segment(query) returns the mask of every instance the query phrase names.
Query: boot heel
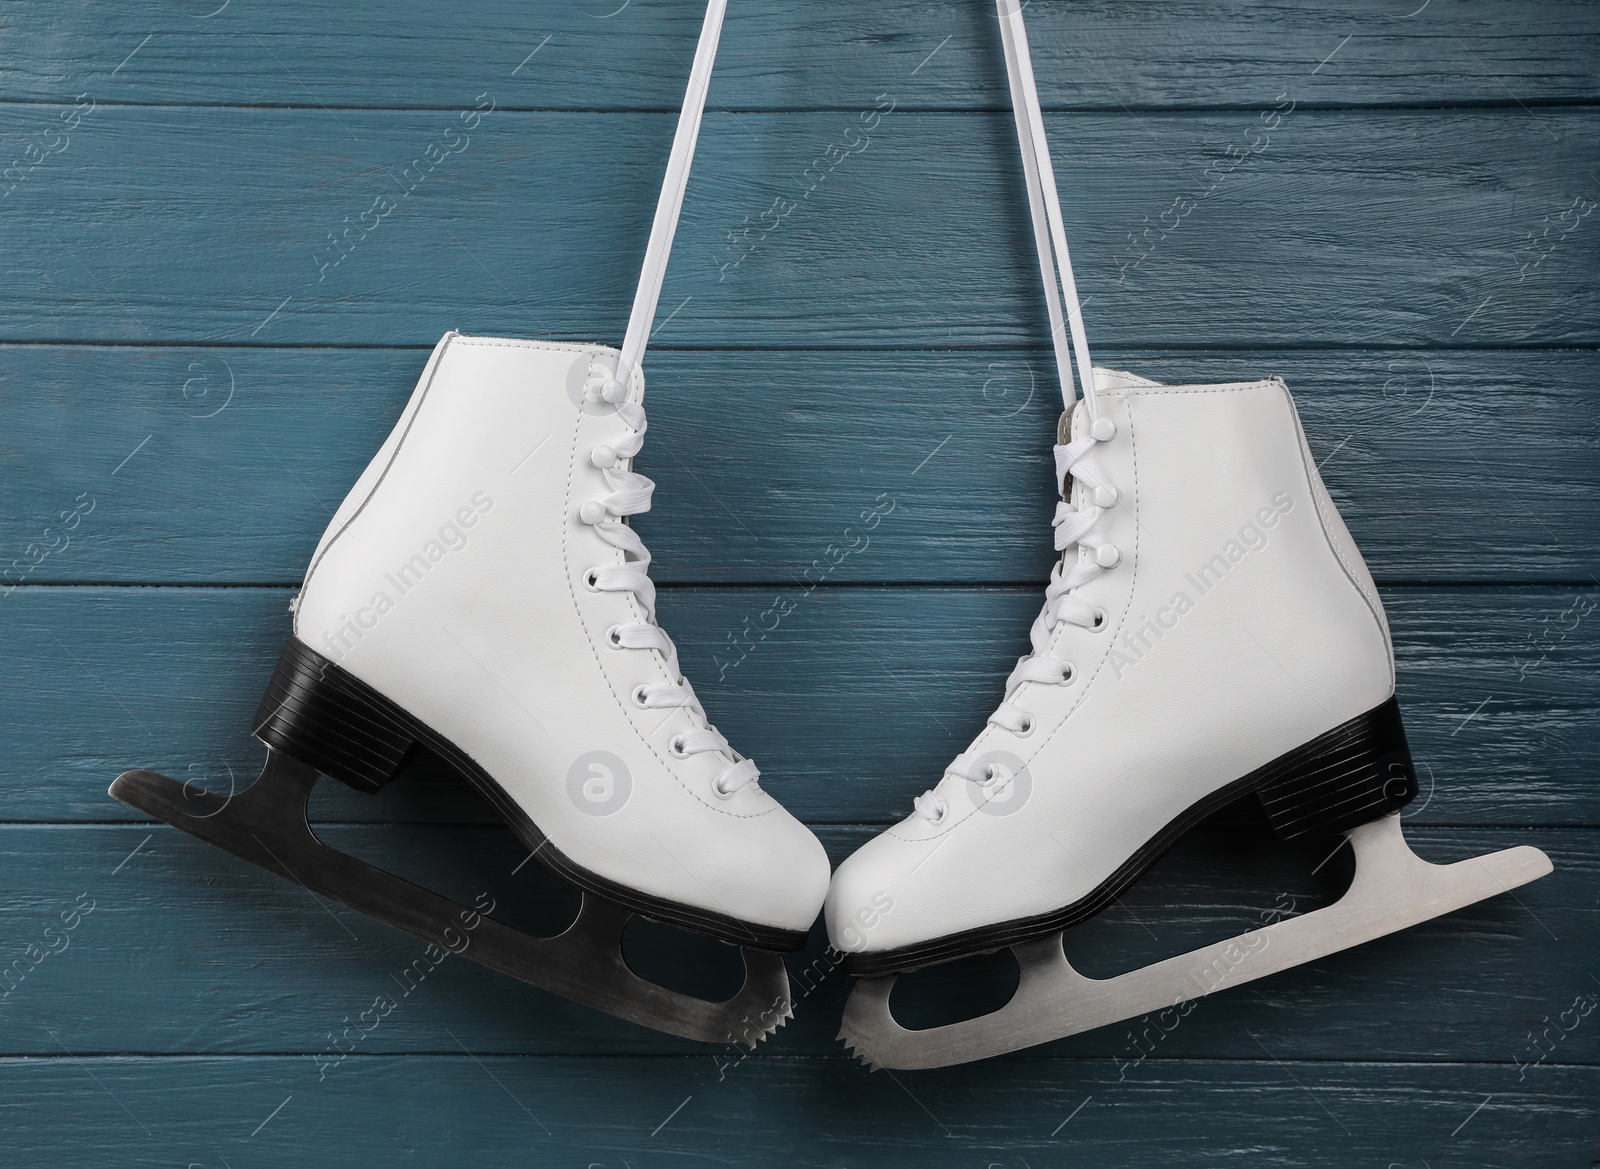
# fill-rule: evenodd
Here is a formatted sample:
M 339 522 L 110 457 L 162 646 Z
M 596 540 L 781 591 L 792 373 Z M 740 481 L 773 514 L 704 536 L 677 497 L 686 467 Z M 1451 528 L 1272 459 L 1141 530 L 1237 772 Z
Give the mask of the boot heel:
M 291 637 L 284 649 L 253 722 L 253 733 L 269 746 L 362 792 L 375 793 L 394 778 L 417 739 L 409 730 L 409 719 L 397 706 L 323 656 Z
M 1415 773 L 1395 698 L 1353 719 L 1273 761 L 1258 772 L 1257 795 L 1276 834 L 1284 841 L 1314 833 L 1337 833 L 1401 809 L 1418 793 Z

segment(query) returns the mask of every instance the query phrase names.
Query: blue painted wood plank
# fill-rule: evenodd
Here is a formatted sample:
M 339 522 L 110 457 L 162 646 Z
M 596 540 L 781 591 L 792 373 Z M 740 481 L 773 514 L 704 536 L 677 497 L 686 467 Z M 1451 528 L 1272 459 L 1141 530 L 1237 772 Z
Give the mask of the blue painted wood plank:
M 654 114 L 477 113 L 469 96 L 457 113 L 96 106 L 55 154 L 43 149 L 5 197 L 8 279 L 0 283 L 0 338 L 8 340 L 207 341 L 283 344 L 432 344 L 444 330 L 616 340 L 622 333 L 674 120 Z M 1058 114 L 1048 119 L 1092 338 L 1104 346 L 1181 346 L 1591 344 L 1600 341 L 1600 231 L 1595 230 L 1600 110 L 1583 109 L 1448 111 L 1289 111 L 1280 113 Z M 861 112 L 708 115 L 662 300 L 659 344 L 721 347 L 1036 345 L 1046 334 L 1011 119 L 1004 114 L 879 113 L 869 98 Z M 0 138 L 41 134 L 48 109 L 0 106 Z
M 239 1169 L 292 1165 L 528 1163 L 619 1167 L 681 1162 L 753 1165 L 918 1167 L 953 1163 L 1012 1167 L 1081 1164 L 1132 1169 L 1237 1165 L 1243 1153 L 1264 1169 L 1346 1169 L 1353 1165 L 1448 1165 L 1455 1169 L 1537 1165 L 1544 1169 L 1590 1169 L 1600 1069 L 1552 1065 L 1522 1084 L 1503 1067 L 1449 1063 L 1286 1064 L 1269 1061 L 1161 1061 L 1139 1087 L 1116 1086 L 1106 1061 L 992 1064 L 890 1078 L 842 1060 L 754 1061 L 720 1084 L 706 1060 L 478 1058 L 459 1053 L 441 1057 L 351 1058 L 349 1070 L 323 1082 L 298 1058 L 33 1059 L 0 1063 L 1 1111 L 17 1161 L 44 1168 L 139 1164 Z
M 897 506 L 828 577 L 828 582 L 1042 582 L 1049 571 L 1054 494 L 1048 457 L 1060 404 L 1048 355 L 1032 350 L 880 353 L 662 352 L 650 357 L 650 433 L 638 467 L 659 482 L 652 511 L 637 518 L 661 582 L 792 583 L 845 534 L 883 494 Z M 40 582 L 297 583 L 327 519 L 398 417 L 426 357 L 421 351 L 13 346 L 0 348 L 0 575 Z M 1600 412 L 1594 351 L 1350 350 L 1177 353 L 1103 350 L 1101 361 L 1168 381 L 1222 381 L 1278 374 L 1291 384 L 1322 473 L 1379 581 L 1582 581 L 1595 568 L 1591 535 L 1600 512 Z M 45 531 L 83 495 L 94 506 L 62 546 L 25 574 Z
M 911 798 L 931 784 L 997 705 L 1043 589 L 824 588 L 788 597 L 796 606 L 765 638 L 743 634 L 747 620 L 758 631 L 775 594 L 765 590 L 671 589 L 661 594 L 662 619 L 714 721 L 762 766 L 766 787 L 808 822 L 887 823 L 907 815 Z M 11 728 L 0 820 L 120 819 L 134 816 L 103 794 L 112 776 L 135 765 L 241 783 L 257 770 L 262 751 L 247 729 L 289 626 L 287 589 L 23 587 L 0 599 L 8 632 L 0 656 L 0 724 Z M 1600 684 L 1592 588 L 1397 588 L 1383 593 L 1398 653 L 1400 700 L 1426 792 L 1414 814 L 1437 824 L 1600 824 L 1600 794 L 1594 786 Z M 317 814 L 328 819 L 433 819 L 483 815 L 434 774 L 380 799 L 336 792 Z
M 383 5 L 300 0 L 258 8 L 216 0 L 146 1 L 106 10 L 3 4 L 7 69 L 0 100 L 48 100 L 85 91 L 106 102 L 446 107 L 493 84 L 505 91 L 505 102 L 540 108 L 663 109 L 679 101 L 701 14 L 695 6 L 593 0 L 565 4 L 485 0 L 453 5 L 444 28 L 434 6 L 414 0 Z M 1305 84 L 1312 99 L 1326 104 L 1514 104 L 1595 99 L 1600 20 L 1583 2 L 1416 4 L 1369 0 L 1332 10 L 1270 3 L 1033 3 L 1027 13 L 1041 100 L 1049 107 L 1116 109 L 1272 102 L 1290 81 Z M 865 7 L 836 0 L 795 5 L 760 0 L 732 6 L 725 26 L 711 99 L 736 110 L 838 107 L 889 87 L 904 88 L 908 105 L 944 108 L 1009 108 L 991 5 L 889 0 Z M 621 58 L 627 68 L 596 67 Z
M 340 1054 L 448 1053 L 453 1035 L 475 1052 L 506 1054 L 691 1054 L 705 1062 L 737 1060 L 738 1054 L 637 1028 L 425 947 L 423 943 L 297 889 L 163 825 L 0 826 L 0 1055 L 60 1053 L 49 1033 L 69 1020 L 79 1055 L 298 1053 L 309 1063 L 338 1063 Z M 1412 827 L 1407 834 L 1419 855 L 1441 862 L 1524 843 L 1547 850 L 1557 871 L 1532 886 L 1385 940 L 1205 1000 L 1175 1021 L 1129 1022 L 1034 1049 L 1015 1058 L 1071 1057 L 1119 1062 L 1121 1079 L 1139 1083 L 1148 1057 L 1259 1059 L 1258 1041 L 1280 1058 L 1308 1060 L 1468 1060 L 1507 1066 L 1541 1062 L 1600 1063 L 1600 1028 L 1568 1018 L 1557 1036 L 1541 1033 L 1591 991 L 1593 890 L 1600 875 L 1600 830 Z M 1258 926 L 1266 913 L 1306 913 L 1337 896 L 1349 879 L 1344 857 L 1326 863 L 1325 843 L 1289 850 L 1258 830 L 1207 827 L 1188 836 L 1110 910 L 1071 931 L 1066 946 L 1075 965 L 1093 976 L 1108 976 Z M 502 918 L 550 934 L 575 913 L 575 897 L 499 827 L 322 827 L 326 841 L 470 903 L 486 892 Z M 789 957 L 796 1017 L 758 1050 L 758 1056 L 841 1055 L 835 1034 L 850 980 L 827 954 L 819 926 L 805 952 Z M 639 932 L 629 951 L 647 973 L 717 997 L 737 987 L 737 960 L 727 948 L 659 929 Z M 895 996 L 908 1022 L 925 1022 L 939 1001 L 997 1005 L 1010 990 L 1002 957 L 918 975 Z M 359 1041 L 343 1036 L 344 1028 L 384 992 L 399 1008 Z M 866 840 L 871 829 L 824 828 L 821 835 L 836 863 Z
M 1029 22 L 1092 333 L 1102 359 L 1172 379 L 1283 373 L 1295 388 L 1332 488 L 1382 578 L 1400 649 L 1401 699 L 1426 782 L 1412 837 L 1437 860 L 1527 840 L 1557 857 L 1553 878 L 1435 924 L 1206 1002 L 1148 1056 L 1115 1029 L 996 1063 L 889 1081 L 828 1053 L 845 983 L 811 950 L 797 959 L 802 1017 L 760 1056 L 739 1064 L 612 1021 L 458 962 L 437 972 L 351 1057 L 331 1065 L 325 1037 L 418 957 L 417 945 L 126 812 L 102 794 L 111 773 L 141 761 L 214 783 L 260 758 L 244 727 L 286 626 L 287 588 L 103 588 L 94 581 L 285 586 L 402 402 L 426 347 L 446 328 L 614 341 L 620 333 L 699 14 L 692 5 L 592 3 L 350 6 L 138 0 L 110 11 L 0 3 L 0 215 L 6 228 L 0 362 L 0 564 L 69 506 L 86 508 L 74 544 L 7 596 L 0 711 L 11 781 L 0 790 L 2 968 L 87 895 L 72 942 L 0 999 L 0 1059 L 0 1125 L 18 1162 L 61 1165 L 460 1162 L 903 1164 L 1179 1163 L 1589 1165 L 1600 1085 L 1592 1020 L 1536 1045 L 1593 980 L 1597 652 L 1588 610 L 1596 491 L 1596 117 L 1600 9 L 1587 4 L 1368 0 L 1327 12 L 1273 2 L 1032 3 Z M 990 709 L 1036 604 L 1046 557 L 1048 395 L 1018 403 L 1044 333 L 992 20 L 983 4 L 735 4 L 651 363 L 653 440 L 641 466 L 662 481 L 662 506 L 641 524 L 672 583 L 662 607 L 708 706 L 838 857 L 907 806 Z M 1098 974 L 1239 930 L 1280 893 L 1313 905 L 1337 886 L 1337 858 L 1308 880 L 1306 859 L 1262 844 L 1233 815 L 1191 836 L 1117 907 L 1069 939 L 1074 959 Z M 481 808 L 426 765 L 378 799 L 319 792 L 315 812 L 331 840 L 468 894 L 522 859 Z M 765 638 L 747 629 L 883 476 L 904 473 L 903 519 L 854 562 L 822 588 Z M 629 956 L 678 981 L 716 973 L 643 931 Z M 945 1000 L 994 992 L 993 968 L 953 976 Z M 865 120 L 876 122 L 865 150 L 815 163 Z M 211 416 L 227 369 L 242 373 L 226 411 Z M 327 235 L 387 210 L 336 248 Z M 526 868 L 533 901 L 560 903 Z

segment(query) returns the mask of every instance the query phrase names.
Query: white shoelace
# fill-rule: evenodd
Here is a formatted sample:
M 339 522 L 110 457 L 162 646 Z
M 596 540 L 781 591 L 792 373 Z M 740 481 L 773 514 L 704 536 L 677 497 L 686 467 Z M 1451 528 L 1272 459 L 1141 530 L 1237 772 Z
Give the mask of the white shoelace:
M 642 360 L 650 334 L 695 150 L 726 8 L 726 0 L 709 0 L 657 207 L 616 375 L 624 385 Z
M 1107 509 L 1093 500 L 1093 494 L 1087 506 L 1075 509 L 1066 499 L 1058 501 L 1053 521 L 1054 547 L 1064 555 L 1052 570 L 1043 607 L 1030 628 L 1031 653 L 1020 658 L 1005 683 L 1005 698 L 986 722 L 1014 733 L 1028 733 L 1033 727 L 1033 716 L 1011 701 L 1019 688 L 1028 681 L 1061 686 L 1074 678 L 1073 665 L 1048 655 L 1049 642 L 1056 628 L 1063 623 L 1096 630 L 1107 618 L 1103 612 L 1072 593 L 1116 563 L 1121 554 L 1092 530 Z M 1107 486 L 1092 456 L 1099 441 L 1090 435 L 1053 448 L 1058 483 L 1069 473 L 1093 493 Z M 976 756 L 963 751 L 947 767 L 944 772 L 989 788 L 999 777 L 993 765 L 982 764 Z M 940 824 L 948 810 L 946 802 L 931 790 L 913 799 L 915 811 L 931 823 Z M 1081 557 L 1067 569 L 1073 547 L 1090 549 L 1098 558 L 1086 560 Z
M 652 557 L 638 535 L 623 519 L 649 510 L 655 485 L 650 478 L 618 465 L 641 451 L 647 424 L 644 408 L 624 399 L 621 382 L 597 376 L 586 387 L 586 394 L 610 402 L 630 433 L 614 446 L 595 447 L 590 461 L 601 470 L 612 493 L 583 504 L 579 514 L 606 542 L 625 553 L 624 563 L 592 568 L 585 578 L 596 591 L 633 593 L 647 620 L 613 626 L 605 636 L 613 648 L 658 650 L 673 682 L 640 685 L 632 697 L 638 706 L 650 709 L 683 708 L 698 726 L 674 736 L 669 749 L 679 757 L 715 752 L 730 763 L 712 783 L 716 794 L 727 797 L 756 780 L 760 773 L 753 760 L 739 756 L 720 732 L 711 725 L 689 681 L 682 675 L 674 642 L 656 622 L 656 588 L 648 573 Z
M 1052 571 L 1042 610 L 1030 629 L 1031 653 L 1019 659 L 1006 681 L 1005 698 L 987 722 L 1013 733 L 1029 733 L 1034 718 L 1012 700 L 1023 683 L 1065 684 L 1074 678 L 1073 666 L 1048 655 L 1049 641 L 1056 627 L 1064 623 L 1095 630 L 1106 618 L 1102 612 L 1071 593 L 1117 563 L 1121 553 L 1092 531 L 1107 508 L 1115 506 L 1116 497 L 1092 457 L 1096 444 L 1114 433 L 1109 423 L 1099 423 L 1095 399 L 1092 363 L 1069 256 L 1066 236 L 1020 6 L 1015 0 L 996 0 L 1032 223 L 1050 322 L 1058 376 L 1066 409 L 1070 414 L 1075 402 L 1073 374 L 1063 335 L 1069 332 L 1092 435 L 1053 447 L 1056 483 L 1062 489 L 1068 474 L 1088 489 L 1089 505 L 1076 509 L 1066 497 L 1057 504 L 1054 520 L 1054 547 L 1064 554 Z M 963 751 L 944 773 L 989 788 L 1002 778 L 1001 769 Z M 915 812 L 933 824 L 940 824 L 949 810 L 946 802 L 932 789 L 913 799 Z M 1095 558 L 1078 557 L 1067 569 L 1073 547 L 1091 550 Z
M 1072 369 L 1062 336 L 1065 319 L 1090 422 L 1098 418 L 1093 379 L 1093 365 L 1069 254 L 1066 233 L 1031 60 L 1021 6 L 1016 0 L 996 0 L 1004 55 L 1041 274 L 1052 331 L 1052 341 L 1064 403 L 1069 411 L 1074 401 Z
M 642 407 L 626 400 L 628 387 L 642 359 L 653 321 L 693 160 L 727 0 L 709 0 L 647 247 L 625 338 L 614 373 L 595 366 L 584 389 L 588 400 L 610 403 L 630 432 L 613 446 L 598 445 L 590 454 L 591 464 L 602 470 L 611 494 L 583 503 L 578 516 L 624 556 L 624 563 L 591 568 L 584 579 L 596 591 L 633 593 L 646 620 L 613 626 L 605 635 L 611 647 L 630 650 L 654 650 L 660 653 L 672 682 L 639 685 L 631 699 L 643 709 L 684 709 L 695 726 L 674 736 L 669 749 L 679 758 L 708 753 L 720 755 L 729 765 L 712 781 L 715 794 L 726 798 L 759 779 L 755 762 L 740 756 L 710 722 L 689 681 L 682 674 L 675 645 L 656 621 L 656 589 L 648 574 L 651 554 L 624 518 L 649 511 L 655 483 L 647 477 L 622 466 L 641 451 L 648 423 Z

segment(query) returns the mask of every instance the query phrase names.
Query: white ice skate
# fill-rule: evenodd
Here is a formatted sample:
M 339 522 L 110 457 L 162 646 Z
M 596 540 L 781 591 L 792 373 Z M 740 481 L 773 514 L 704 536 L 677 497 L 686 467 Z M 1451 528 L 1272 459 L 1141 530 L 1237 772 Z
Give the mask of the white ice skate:
M 466 936 L 465 956 L 565 996 L 662 1031 L 706 1041 L 756 1043 L 790 1015 L 789 984 L 780 951 L 799 949 L 824 900 L 830 867 L 819 841 L 759 786 L 756 764 L 738 755 L 708 721 L 655 614 L 649 554 L 625 519 L 649 508 L 653 483 L 630 469 L 644 439 L 642 357 L 682 199 L 726 4 L 710 2 L 623 349 L 448 334 L 438 343 L 396 428 L 338 510 L 315 552 L 296 603 L 293 630 L 253 726 L 270 751 L 260 779 L 230 801 L 147 771 L 126 772 L 112 786 L 112 795 L 285 878 L 444 947 Z M 370 792 L 388 783 L 416 745 L 430 750 L 486 797 L 539 859 L 585 892 L 580 917 L 558 938 L 535 938 L 320 844 L 306 825 L 306 799 L 320 772 Z M 747 981 L 737 996 L 719 1005 L 667 990 L 632 974 L 621 956 L 620 931 L 635 912 L 743 947 Z
M 999 0 L 1000 22 L 1066 411 L 1057 437 L 1055 547 L 1063 552 L 1030 635 L 1034 652 L 1020 660 L 988 725 L 905 820 L 851 855 L 835 874 L 825 911 L 830 937 L 860 981 L 849 996 L 840 1037 L 871 1067 L 928 1068 L 973 1061 L 1159 1010 L 1339 951 L 1506 891 L 1552 871 L 1545 854 L 1525 846 L 1440 867 L 1417 859 L 1402 838 L 1398 811 L 1417 791 L 1394 691 L 1393 656 L 1383 609 L 1368 570 L 1322 484 L 1287 389 L 1279 379 L 1177 387 L 1091 366 L 1018 5 Z M 1105 908 L 1190 826 L 1225 803 L 1254 792 L 1279 836 L 1347 832 L 1355 853 L 1355 881 L 1338 903 L 1108 980 L 1084 978 L 1064 958 L 1061 931 Z M 889 1001 L 895 974 L 1003 947 L 1012 946 L 1021 971 L 1014 997 L 996 1012 L 947 1026 L 909 1031 L 894 1020 Z M 1068 329 L 1084 398 L 1075 404 Z

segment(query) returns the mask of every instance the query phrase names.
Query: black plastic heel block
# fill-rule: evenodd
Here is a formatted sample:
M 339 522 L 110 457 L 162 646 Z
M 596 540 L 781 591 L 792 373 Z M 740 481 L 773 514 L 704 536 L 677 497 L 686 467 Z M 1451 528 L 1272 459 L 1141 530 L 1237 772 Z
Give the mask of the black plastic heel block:
M 320 654 L 293 638 L 287 642 L 255 717 L 253 731 L 265 744 L 363 792 L 376 792 L 394 777 L 416 741 L 407 716 L 394 704 Z
M 1379 707 L 1345 723 L 1267 764 L 1252 777 L 1261 780 L 1256 791 L 1273 829 L 1281 839 L 1288 840 L 1310 834 L 1341 832 L 1400 809 L 1417 794 L 1417 781 L 1396 701 L 1392 698 Z

